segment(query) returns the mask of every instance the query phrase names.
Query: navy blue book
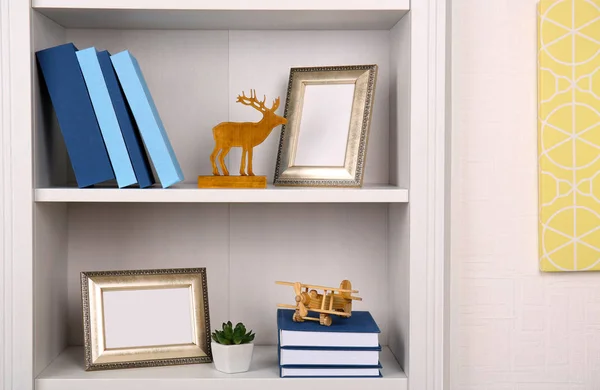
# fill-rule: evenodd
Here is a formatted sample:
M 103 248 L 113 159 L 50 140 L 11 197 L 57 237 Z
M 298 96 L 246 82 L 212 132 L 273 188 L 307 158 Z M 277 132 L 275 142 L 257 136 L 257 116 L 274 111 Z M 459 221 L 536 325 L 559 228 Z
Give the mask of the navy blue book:
M 111 163 L 104 142 L 78 61 L 76 54 L 77 48 L 71 43 L 61 45 L 36 52 L 36 57 L 53 105 L 78 185 L 81 188 L 92 186 L 115 178 Z
M 133 115 L 127 103 L 111 61 L 109 51 L 100 51 L 97 54 L 100 65 L 117 118 L 134 171 L 140 188 L 145 188 L 151 186 L 155 183 L 148 157 L 144 149 L 140 133 L 134 120 Z
M 379 349 L 379 336 L 380 330 L 370 313 L 366 311 L 353 311 L 351 318 L 344 318 L 337 316 L 332 316 L 332 326 L 323 326 L 314 321 L 296 322 L 292 320 L 294 310 L 284 309 L 278 309 L 277 318 L 279 334 L 279 343 L 282 348 L 291 347 L 310 347 L 310 349 L 327 349 L 354 348 Z

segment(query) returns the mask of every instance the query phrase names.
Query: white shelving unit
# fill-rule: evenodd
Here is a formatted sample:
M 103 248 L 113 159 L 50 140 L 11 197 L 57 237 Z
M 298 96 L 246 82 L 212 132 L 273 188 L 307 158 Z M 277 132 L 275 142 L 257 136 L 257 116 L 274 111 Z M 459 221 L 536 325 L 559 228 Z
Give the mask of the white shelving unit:
M 446 75 L 446 0 L 437 0 L 263 0 L 31 0 L 0 0 L 0 314 L 0 390 L 142 389 L 329 389 L 442 390 L 444 384 L 445 278 L 447 194 Z M 197 190 L 194 185 L 197 175 L 210 174 L 211 127 L 222 121 L 252 120 L 253 112 L 235 103 L 237 94 L 252 87 L 269 97 L 284 96 L 291 66 L 379 64 L 379 71 L 363 189 L 349 189 L 269 187 L 265 190 Z M 93 46 L 115 52 L 129 48 L 139 60 L 187 180 L 171 189 L 76 189 L 61 135 L 36 68 L 35 51 L 70 41 L 82 48 Z M 210 364 L 85 373 L 83 367 L 79 272 L 93 270 L 207 267 L 211 322 L 243 321 L 258 334 L 252 370 L 240 375 L 219 374 Z M 381 329 L 383 379 L 279 379 L 276 361 L 275 303 L 290 301 L 289 290 L 274 285 L 274 280 L 298 280 L 325 285 L 335 284 L 349 278 L 365 300 L 354 309 L 371 311 Z M 273 178 L 278 128 L 255 152 L 254 171 Z M 235 165 L 241 152 L 231 150 L 228 163 Z

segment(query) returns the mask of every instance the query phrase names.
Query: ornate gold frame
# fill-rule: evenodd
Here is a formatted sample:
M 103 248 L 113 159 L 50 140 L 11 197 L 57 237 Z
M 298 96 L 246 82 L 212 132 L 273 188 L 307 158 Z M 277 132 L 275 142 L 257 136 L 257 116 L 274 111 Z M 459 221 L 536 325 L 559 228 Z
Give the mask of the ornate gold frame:
M 288 121 L 287 125 L 283 125 L 281 135 L 275 171 L 274 184 L 284 186 L 362 187 L 369 132 L 373 106 L 378 65 L 354 65 L 349 66 L 313 67 L 291 68 L 284 116 Z M 321 85 L 324 84 L 355 84 L 355 88 L 345 158 L 344 166 L 340 167 L 324 166 L 298 166 L 294 165 L 301 121 L 305 89 L 306 85 Z
M 110 369 L 173 365 L 212 362 L 208 297 L 205 268 L 197 268 L 185 269 L 178 269 L 81 272 L 81 281 L 85 350 L 85 367 L 86 371 Z M 173 288 L 184 287 L 190 288 L 192 311 L 194 315 L 193 325 L 194 341 L 190 344 L 106 349 L 105 342 L 103 300 L 103 291 L 112 290 L 131 290 Z

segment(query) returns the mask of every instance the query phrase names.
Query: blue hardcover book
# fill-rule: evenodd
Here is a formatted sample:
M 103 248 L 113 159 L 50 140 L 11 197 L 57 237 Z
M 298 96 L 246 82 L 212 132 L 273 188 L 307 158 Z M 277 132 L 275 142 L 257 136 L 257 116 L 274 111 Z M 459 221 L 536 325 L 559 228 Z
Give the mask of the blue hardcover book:
M 168 187 L 178 182 L 183 181 L 184 177 L 153 100 L 137 61 L 127 50 L 111 56 L 111 60 L 140 132 L 163 188 Z
M 382 368 L 380 364 L 366 367 L 362 366 L 346 366 L 342 367 L 322 366 L 308 366 L 296 365 L 280 366 L 280 378 L 288 377 L 292 378 L 297 377 L 326 377 L 330 378 L 341 377 L 353 377 L 357 378 L 362 377 L 381 377 L 380 369 Z
M 99 51 L 97 55 L 112 102 L 127 149 L 140 188 L 144 188 L 152 186 L 155 182 L 149 161 L 143 146 L 142 140 L 130 110 L 127 104 L 121 88 L 119 84 L 108 51 Z
M 87 187 L 110 180 L 115 178 L 113 170 L 88 92 L 77 58 L 77 48 L 71 43 L 61 45 L 36 52 L 37 61 L 46 84 L 52 104 L 54 108 L 79 188 Z
M 379 336 L 380 330 L 370 313 L 366 311 L 353 311 L 351 318 L 344 318 L 337 316 L 332 316 L 332 326 L 323 326 L 314 321 L 296 322 L 292 320 L 294 310 L 284 309 L 278 309 L 277 318 L 279 334 L 279 343 L 282 348 L 289 347 L 309 347 L 316 350 L 318 347 L 341 348 L 345 347 L 352 348 L 379 348 Z
M 96 49 L 92 47 L 87 49 L 78 51 L 76 54 L 89 94 L 111 163 L 116 177 L 117 183 L 120 188 L 126 187 L 137 183 L 137 181 L 114 108 L 111 99 L 98 58 Z

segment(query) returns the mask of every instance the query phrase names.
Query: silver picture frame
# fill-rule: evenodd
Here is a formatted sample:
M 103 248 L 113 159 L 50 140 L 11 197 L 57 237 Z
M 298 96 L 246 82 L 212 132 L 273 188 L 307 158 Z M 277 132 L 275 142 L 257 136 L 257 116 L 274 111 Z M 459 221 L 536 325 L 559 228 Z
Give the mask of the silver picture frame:
M 363 183 L 368 141 L 373 108 L 378 67 L 373 64 L 367 65 L 332 66 L 322 67 L 299 67 L 291 68 L 289 78 L 284 116 L 287 120 L 287 124 L 282 126 L 281 134 L 275 169 L 274 185 L 281 186 L 334 187 L 361 187 Z M 342 162 L 333 165 L 301 165 L 296 163 L 305 99 L 306 86 L 321 85 L 338 85 L 341 84 L 354 84 L 354 89 L 349 116 L 348 134 L 342 134 L 338 142 L 345 142 L 345 154 Z M 343 129 L 347 123 L 342 123 Z
M 209 309 L 205 268 L 182 268 L 174 269 L 82 272 L 81 279 L 84 337 L 85 371 L 203 363 L 212 363 Z M 184 298 L 178 302 L 167 301 L 167 304 L 174 303 L 190 312 L 183 317 L 184 338 L 189 338 L 189 342 L 165 343 L 156 343 L 152 342 L 147 345 L 121 345 L 117 347 L 107 347 L 107 319 L 105 315 L 107 294 L 111 293 L 144 292 L 165 293 L 180 290 L 177 296 Z M 142 332 L 153 326 L 147 322 L 130 324 L 129 332 Z M 159 309 L 151 308 L 149 317 L 159 318 L 165 313 L 153 312 Z M 127 334 L 119 336 L 123 340 L 127 340 Z M 115 329 L 110 330 L 115 335 Z M 123 306 L 126 310 L 131 307 Z M 170 325 L 166 325 L 167 332 Z M 172 326 L 178 329 L 183 327 Z

